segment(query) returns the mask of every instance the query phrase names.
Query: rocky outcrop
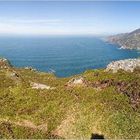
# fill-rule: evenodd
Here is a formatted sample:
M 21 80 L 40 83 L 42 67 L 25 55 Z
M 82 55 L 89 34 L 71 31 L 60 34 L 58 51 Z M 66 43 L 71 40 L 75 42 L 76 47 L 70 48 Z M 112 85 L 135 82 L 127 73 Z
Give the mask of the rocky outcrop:
M 0 69 L 6 69 L 10 67 L 11 67 L 11 66 L 10 62 L 6 59 L 4 58 L 0 58 Z
M 84 78 L 82 77 L 76 77 L 78 78 L 73 78 L 67 82 L 69 83 L 66 84 L 66 86 L 71 87 L 81 85 L 81 86 L 85 86 L 86 84 L 86 82 Z
M 133 69 L 140 68 L 140 59 L 124 59 L 126 60 L 122 60 L 116 61 L 114 63 L 114 61 L 107 65 L 106 71 L 110 71 L 110 70 L 114 72 L 114 73 L 118 71 L 118 70 L 122 70 L 132 72 L 135 70 Z
M 50 86 L 44 84 L 31 82 L 31 85 L 32 89 L 56 89 L 54 87 L 50 87 Z
M 140 29 L 138 29 L 134 31 L 129 33 L 121 34 L 110 36 L 109 36 L 107 40 L 112 43 L 118 44 L 121 48 L 122 49 L 138 49 L 139 51 L 140 47 Z

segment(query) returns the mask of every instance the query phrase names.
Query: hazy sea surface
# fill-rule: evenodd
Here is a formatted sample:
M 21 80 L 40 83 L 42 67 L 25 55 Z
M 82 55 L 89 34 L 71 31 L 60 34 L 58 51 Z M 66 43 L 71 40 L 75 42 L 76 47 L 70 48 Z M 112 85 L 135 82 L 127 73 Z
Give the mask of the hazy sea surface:
M 110 44 L 98 38 L 90 36 L 47 36 L 45 37 L 0 37 L 0 57 L 4 57 L 9 59 L 14 66 L 19 67 L 31 66 L 41 71 L 51 72 L 55 72 L 56 76 L 61 77 L 65 77 L 73 75 L 78 74 L 85 71 L 86 70 L 90 69 L 105 68 L 107 64 L 111 62 L 111 61 L 129 58 L 136 58 L 140 56 L 139 52 L 135 50 L 128 50 L 118 49 L 118 45 Z

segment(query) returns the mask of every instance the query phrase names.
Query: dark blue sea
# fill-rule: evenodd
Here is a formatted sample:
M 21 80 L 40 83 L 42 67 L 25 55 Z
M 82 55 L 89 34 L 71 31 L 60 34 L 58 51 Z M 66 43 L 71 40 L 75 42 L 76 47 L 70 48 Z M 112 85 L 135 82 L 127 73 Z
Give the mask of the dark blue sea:
M 85 71 L 86 70 L 90 69 L 105 68 L 107 64 L 111 62 L 111 61 L 129 58 L 136 58 L 140 56 L 140 52 L 133 50 L 127 50 L 119 49 L 117 45 L 111 44 L 106 42 L 99 38 L 91 36 L 61 36 L 29 37 L 20 37 L 22 36 L 16 37 L 8 37 L 4 36 L 6 37 L 0 37 L 0 57 L 4 57 L 9 59 L 14 66 L 19 67 L 31 66 L 35 68 L 40 71 L 51 72 L 55 72 L 55 75 L 59 77 L 65 77 L 73 75 L 78 74 Z

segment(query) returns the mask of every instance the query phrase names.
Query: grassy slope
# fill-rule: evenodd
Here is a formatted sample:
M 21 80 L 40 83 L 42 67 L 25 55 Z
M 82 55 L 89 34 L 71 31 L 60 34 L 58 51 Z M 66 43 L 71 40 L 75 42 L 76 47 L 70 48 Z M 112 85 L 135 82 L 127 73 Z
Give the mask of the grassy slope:
M 115 86 L 109 86 L 102 89 L 95 88 L 91 86 L 86 87 L 80 86 L 69 88 L 64 85 L 72 78 L 57 78 L 51 74 L 35 72 L 29 70 L 19 69 L 13 69 L 19 74 L 19 78 L 14 78 L 8 75 L 12 71 L 9 69 L 7 70 L 0 70 L 0 113 L 0 137 L 3 138 L 90 138 L 91 134 L 94 133 L 103 134 L 105 138 L 140 138 L 140 110 L 138 105 L 136 111 L 132 106 L 129 98 L 127 95 L 119 93 Z M 119 72 L 115 74 L 109 73 L 102 70 L 92 70 L 81 74 L 89 83 L 93 83 L 99 81 L 113 79 L 116 81 L 123 81 L 128 83 L 132 83 L 136 82 L 140 83 L 140 72 L 129 73 L 127 72 Z M 32 89 L 29 85 L 30 81 L 34 82 L 43 83 L 57 88 L 52 90 L 42 90 Z M 132 90 L 130 87 L 130 91 Z M 140 89 L 136 90 L 140 91 Z

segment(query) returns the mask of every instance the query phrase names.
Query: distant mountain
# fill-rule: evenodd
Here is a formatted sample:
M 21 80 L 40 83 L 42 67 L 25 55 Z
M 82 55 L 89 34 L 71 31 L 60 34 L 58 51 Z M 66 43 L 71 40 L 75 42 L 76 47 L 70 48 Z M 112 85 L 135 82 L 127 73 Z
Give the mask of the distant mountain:
M 140 49 L 140 29 L 137 29 L 129 33 L 120 34 L 111 36 L 108 37 L 108 41 L 114 43 L 115 43 L 121 46 L 121 48 L 126 49 Z

